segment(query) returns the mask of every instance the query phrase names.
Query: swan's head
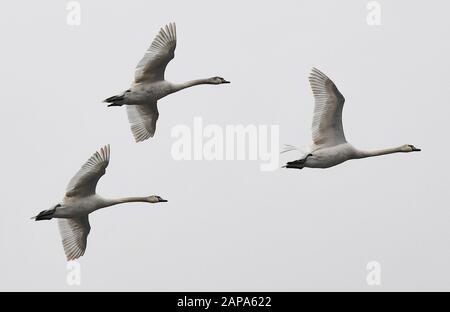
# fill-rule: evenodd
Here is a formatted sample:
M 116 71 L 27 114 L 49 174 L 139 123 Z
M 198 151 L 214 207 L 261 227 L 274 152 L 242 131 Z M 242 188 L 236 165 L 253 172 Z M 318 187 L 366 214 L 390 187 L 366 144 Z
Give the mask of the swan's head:
M 402 151 L 405 152 L 417 152 L 422 150 L 420 149 L 415 147 L 414 145 L 407 144 L 402 146 Z
M 213 84 L 226 84 L 230 83 L 230 82 L 221 77 L 213 77 L 209 79 L 210 83 Z
M 148 197 L 148 202 L 153 203 L 167 202 L 169 201 L 162 198 L 161 197 L 156 195 L 153 195 Z

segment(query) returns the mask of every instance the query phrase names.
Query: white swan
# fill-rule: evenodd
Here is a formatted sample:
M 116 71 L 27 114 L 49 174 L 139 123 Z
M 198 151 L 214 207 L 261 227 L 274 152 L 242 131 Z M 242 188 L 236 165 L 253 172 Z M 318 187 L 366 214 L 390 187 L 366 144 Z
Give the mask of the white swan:
M 305 167 L 316 168 L 328 168 L 339 164 L 351 159 L 356 159 L 377 156 L 394 153 L 405 152 L 403 153 L 421 151 L 412 145 L 404 145 L 397 147 L 374 151 L 362 151 L 355 148 L 346 141 L 342 123 L 342 112 L 345 99 L 331 80 L 327 76 L 317 69 L 313 68 L 309 79 L 315 100 L 314 116 L 312 126 L 312 135 L 313 143 L 310 149 L 310 152 L 300 159 L 288 163 L 283 167 L 301 169 Z M 289 146 L 286 151 L 294 150 L 294 147 Z
M 110 147 L 107 145 L 94 154 L 82 167 L 70 181 L 66 190 L 65 196 L 61 202 L 56 205 L 51 209 L 40 212 L 37 216 L 33 217 L 36 221 L 58 218 L 58 223 L 65 253 L 68 261 L 76 259 L 80 257 L 85 253 L 87 242 L 87 237 L 90 231 L 88 215 L 93 212 L 99 209 L 119 204 L 133 202 L 146 202 L 150 203 L 167 202 L 167 201 L 158 196 L 154 195 L 146 197 L 130 197 L 118 199 L 106 199 L 96 194 L 96 186 L 100 178 L 104 175 L 110 159 Z
M 107 106 L 118 106 L 127 105 L 127 109 L 128 117 L 133 135 L 136 142 L 144 141 L 154 135 L 156 128 L 156 123 L 159 115 L 157 107 L 157 101 L 162 98 L 170 94 L 196 85 L 207 84 L 217 85 L 230 82 L 220 77 L 216 77 L 194 80 L 179 84 L 176 84 L 166 81 L 164 75 L 167 64 L 173 59 L 177 41 L 175 23 L 172 23 L 160 29 L 158 34 L 137 66 L 135 72 L 135 80 L 131 87 L 121 94 L 107 98 L 104 102 L 111 103 Z

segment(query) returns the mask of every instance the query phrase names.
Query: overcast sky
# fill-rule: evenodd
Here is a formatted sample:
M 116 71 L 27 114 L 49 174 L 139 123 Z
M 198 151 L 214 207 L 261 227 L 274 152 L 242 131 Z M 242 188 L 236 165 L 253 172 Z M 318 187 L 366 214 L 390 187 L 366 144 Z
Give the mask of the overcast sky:
M 0 115 L 2 210 L 0 221 L 0 290 L 261 290 L 284 291 L 317 290 L 450 290 L 449 164 L 449 84 L 450 26 L 448 1 L 381 1 L 381 26 L 368 26 L 366 1 L 205 1 L 81 1 L 81 26 L 68 26 L 65 1 L 10 1 L 0 3 L 2 110 Z M 192 128 L 194 117 L 201 117 L 205 125 L 280 125 L 280 144 L 308 145 L 310 141 L 313 100 L 307 77 L 313 65 L 331 77 L 346 98 L 343 120 L 347 139 L 358 148 L 366 149 L 415 144 L 422 152 L 351 161 L 330 169 L 260 171 L 259 161 L 176 161 L 171 157 L 172 127 L 184 124 Z M 66 285 L 66 263 L 56 221 L 34 222 L 30 217 L 60 201 L 69 180 L 92 153 L 105 144 L 111 143 L 111 162 L 96 191 L 107 197 L 156 194 L 169 200 L 168 204 L 153 205 L 138 203 L 105 209 L 90 216 L 91 231 L 85 256 L 81 258 L 81 286 Z M 132 81 L 134 69 L 160 27 L 171 21 L 177 22 L 178 40 L 175 59 L 167 67 L 166 79 L 176 82 L 219 75 L 233 82 L 227 86 L 200 86 L 174 94 L 159 101 L 160 116 L 155 138 L 137 145 L 132 139 L 124 108 L 106 108 L 102 100 L 126 89 Z M 366 263 L 377 260 L 381 266 L 382 285 L 368 287 Z M 293 160 L 297 154 L 286 154 L 280 161 Z

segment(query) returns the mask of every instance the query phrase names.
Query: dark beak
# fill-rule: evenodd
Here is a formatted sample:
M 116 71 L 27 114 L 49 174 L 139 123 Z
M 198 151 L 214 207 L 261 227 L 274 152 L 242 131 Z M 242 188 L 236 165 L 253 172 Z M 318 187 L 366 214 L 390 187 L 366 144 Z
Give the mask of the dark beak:
M 232 82 L 225 80 L 224 79 L 222 83 L 228 84 Z
M 162 199 L 160 199 L 159 202 L 168 202 L 168 200 Z

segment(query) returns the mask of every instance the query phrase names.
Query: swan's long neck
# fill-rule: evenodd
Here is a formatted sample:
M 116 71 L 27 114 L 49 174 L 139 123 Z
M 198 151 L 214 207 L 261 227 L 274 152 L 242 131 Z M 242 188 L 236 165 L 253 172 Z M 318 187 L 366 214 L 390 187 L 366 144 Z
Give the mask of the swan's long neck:
M 357 153 L 357 157 L 355 158 L 361 158 L 372 157 L 390 154 L 396 153 L 403 152 L 402 147 L 393 147 L 395 148 L 390 148 L 372 151 L 358 151 Z
M 148 197 L 123 197 L 125 198 L 111 199 L 103 199 L 103 203 L 101 208 L 109 207 L 112 206 L 120 204 L 136 202 L 144 202 L 148 203 L 149 201 Z
M 177 84 L 173 84 L 172 91 L 173 92 L 175 92 L 188 88 L 198 85 L 207 84 L 212 84 L 210 80 L 211 79 L 205 78 L 207 79 L 200 79 L 188 81 L 184 83 Z

